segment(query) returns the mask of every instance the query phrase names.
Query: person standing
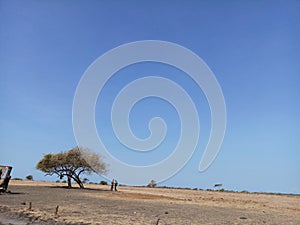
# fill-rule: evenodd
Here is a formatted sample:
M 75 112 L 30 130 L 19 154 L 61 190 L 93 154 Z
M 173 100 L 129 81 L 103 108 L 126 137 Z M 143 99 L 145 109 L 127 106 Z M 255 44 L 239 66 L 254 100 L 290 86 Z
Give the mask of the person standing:
M 111 184 L 111 191 L 113 191 L 115 183 L 115 181 L 116 180 L 112 179 Z
M 116 179 L 114 182 L 114 187 L 115 191 L 117 191 L 118 181 Z

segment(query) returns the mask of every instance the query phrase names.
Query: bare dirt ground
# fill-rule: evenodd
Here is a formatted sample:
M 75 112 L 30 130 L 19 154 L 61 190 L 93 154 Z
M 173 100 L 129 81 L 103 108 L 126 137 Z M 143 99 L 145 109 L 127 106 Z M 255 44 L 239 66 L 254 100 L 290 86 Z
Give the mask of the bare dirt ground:
M 76 188 L 70 189 L 64 188 L 65 184 L 44 182 L 24 181 L 11 181 L 9 188 L 11 194 L 6 193 L 0 195 L 0 224 L 14 224 L 18 225 L 31 224 L 138 224 L 160 224 L 181 224 L 179 225 L 193 224 L 300 224 L 300 196 L 292 195 L 279 195 L 219 192 L 192 190 L 157 188 L 127 187 L 120 187 L 118 192 L 109 192 L 110 186 L 86 184 L 86 189 L 82 190 Z M 55 212 L 58 205 L 58 213 Z

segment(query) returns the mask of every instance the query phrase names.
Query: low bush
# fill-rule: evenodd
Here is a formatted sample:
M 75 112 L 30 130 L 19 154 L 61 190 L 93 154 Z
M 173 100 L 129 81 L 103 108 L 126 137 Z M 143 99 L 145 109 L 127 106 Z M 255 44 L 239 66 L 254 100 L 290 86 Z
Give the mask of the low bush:
M 26 176 L 27 181 L 28 180 L 32 180 L 31 181 L 33 180 L 33 176 L 31 175 L 30 175 Z
M 108 183 L 107 182 L 102 180 L 101 182 L 100 180 L 100 185 L 107 185 Z

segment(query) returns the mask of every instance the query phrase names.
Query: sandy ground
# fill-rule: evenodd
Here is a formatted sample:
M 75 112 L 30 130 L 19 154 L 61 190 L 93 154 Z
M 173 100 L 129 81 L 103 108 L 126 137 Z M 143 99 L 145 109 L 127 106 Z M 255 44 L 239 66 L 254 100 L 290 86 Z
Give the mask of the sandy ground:
M 113 192 L 109 191 L 110 187 L 101 185 L 86 185 L 86 189 L 82 190 L 77 188 L 71 189 L 64 188 L 65 184 L 28 181 L 11 181 L 9 188 L 11 194 L 6 193 L 0 195 L 0 224 L 15 224 L 19 225 L 30 224 L 144 224 L 173 224 L 248 224 L 300 224 L 300 196 L 290 195 L 280 195 L 235 193 L 157 188 L 127 187 L 119 187 L 119 192 Z M 58 213 L 55 212 L 58 205 Z

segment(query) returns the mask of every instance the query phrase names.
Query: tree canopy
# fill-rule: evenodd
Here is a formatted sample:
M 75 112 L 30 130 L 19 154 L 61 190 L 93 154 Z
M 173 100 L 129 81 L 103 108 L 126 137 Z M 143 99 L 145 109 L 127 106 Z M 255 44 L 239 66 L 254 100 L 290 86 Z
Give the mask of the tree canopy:
M 80 188 L 84 188 L 83 182 L 80 177 L 82 174 L 86 174 L 90 175 L 92 173 L 102 174 L 106 172 L 107 166 L 102 160 L 98 154 L 87 149 L 77 147 L 70 150 L 56 154 L 46 154 L 38 163 L 36 167 L 39 171 L 40 170 L 48 175 L 54 175 L 54 174 L 58 175 L 62 179 L 65 175 L 68 180 L 68 187 L 71 187 L 71 178 L 78 184 Z

